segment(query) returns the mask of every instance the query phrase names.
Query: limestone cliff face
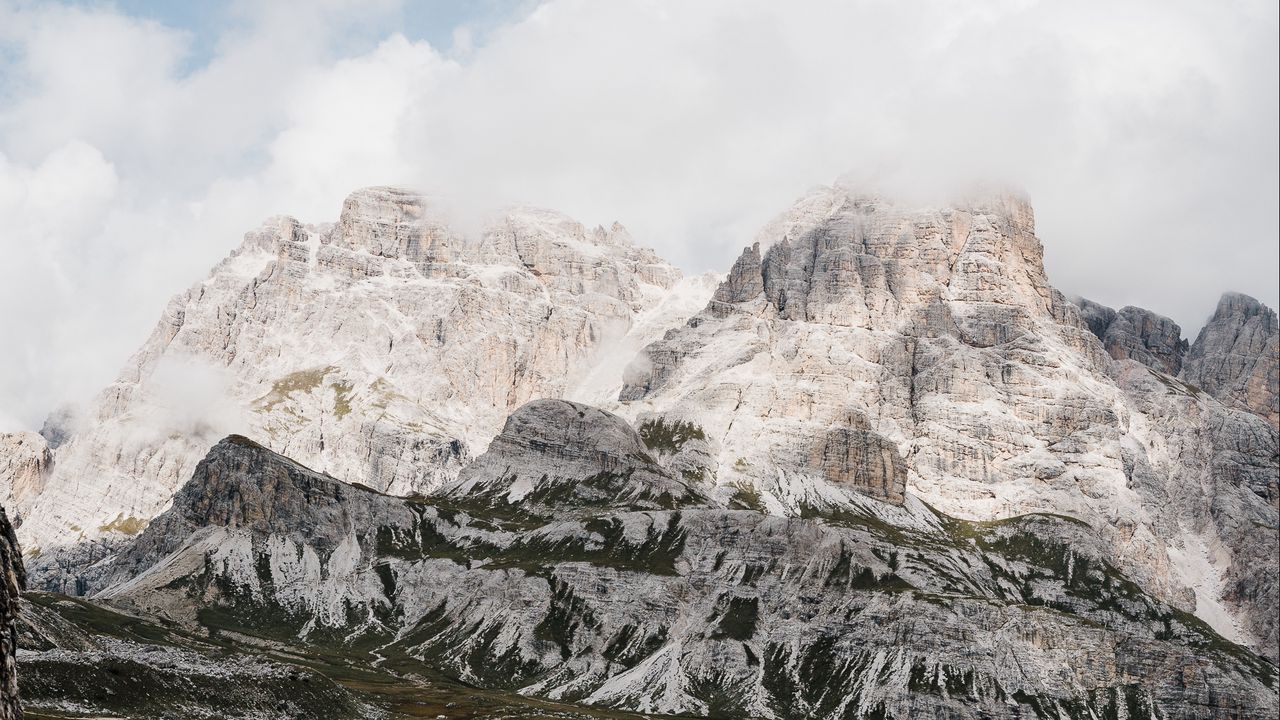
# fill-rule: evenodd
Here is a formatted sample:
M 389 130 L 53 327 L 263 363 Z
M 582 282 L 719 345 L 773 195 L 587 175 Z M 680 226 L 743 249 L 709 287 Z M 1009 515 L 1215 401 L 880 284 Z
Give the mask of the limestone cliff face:
M 817 190 L 774 223 L 743 254 L 704 311 L 650 346 L 630 368 L 615 412 L 634 418 L 650 413 L 675 414 L 698 424 L 719 448 L 715 473 L 720 484 L 753 486 L 776 512 L 802 514 L 839 500 L 845 487 L 894 502 L 913 495 L 948 513 L 982 521 L 1036 511 L 1064 514 L 1086 521 L 1109 542 L 1113 560 L 1152 592 L 1216 622 L 1222 632 L 1276 654 L 1275 602 L 1266 589 L 1280 578 L 1274 562 L 1276 515 L 1268 480 L 1278 472 L 1274 430 L 1230 410 L 1175 378 L 1184 346 L 1175 323 L 1137 308 L 1100 312 L 1079 309 L 1048 284 L 1030 207 L 1018 197 L 998 196 L 937 208 L 917 208 L 836 187 Z M 1187 446 L 1181 458 L 1170 446 Z
M 0 434 L 0 504 L 11 508 L 14 512 L 14 522 L 20 524 L 26 509 L 43 491 L 53 468 L 53 454 L 45 438 L 33 432 Z
M 1280 425 L 1280 351 L 1280 328 L 1275 311 L 1248 296 L 1236 293 L 1223 294 L 1213 315 L 1202 329 L 1188 353 L 1183 374 L 1185 380 L 1203 389 L 1228 405 L 1248 410 L 1268 420 L 1274 428 Z
M 23 713 L 19 698 L 16 657 L 17 643 L 16 622 L 19 606 L 19 593 L 25 588 L 25 574 L 22 556 L 15 534 L 4 508 L 0 505 L 0 720 L 21 720 Z
M 291 218 L 276 218 L 246 235 L 242 244 L 203 281 L 172 301 L 151 336 L 110 387 L 102 392 L 75 432 L 53 451 L 53 470 L 39 453 L 0 455 L 0 461 L 23 464 L 8 485 L 23 494 L 24 538 L 44 554 L 35 569 L 64 562 L 51 555 L 61 546 L 98 542 L 102 553 L 137 530 L 166 505 L 211 445 L 230 432 L 240 433 L 338 477 L 402 495 L 427 491 L 455 478 L 460 468 L 496 434 L 510 411 L 532 398 L 564 396 L 584 384 L 620 385 L 621 369 L 600 368 L 621 347 L 638 346 L 630 334 L 649 339 L 685 317 L 679 314 L 688 301 L 668 302 L 671 295 L 700 297 L 690 308 L 704 304 L 712 289 L 704 281 L 682 282 L 680 273 L 647 249 L 635 246 L 623 227 L 589 229 L 554 211 L 517 207 L 495 217 L 477 234 L 460 234 L 436 201 L 402 189 L 373 187 L 350 195 L 336 224 L 305 225 Z

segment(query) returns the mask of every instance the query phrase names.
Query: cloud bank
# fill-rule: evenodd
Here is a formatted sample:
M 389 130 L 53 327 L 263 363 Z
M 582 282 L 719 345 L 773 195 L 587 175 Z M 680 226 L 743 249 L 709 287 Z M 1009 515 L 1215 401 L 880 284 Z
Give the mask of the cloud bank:
M 109 5 L 6 4 L 0 2 L 0 430 L 36 426 L 51 408 L 100 389 L 145 337 L 168 297 L 193 283 L 266 216 L 287 213 L 308 221 L 333 220 L 346 193 L 361 185 L 410 183 L 482 208 L 517 200 L 555 207 L 591 224 L 620 220 L 642 241 L 688 271 L 724 270 L 758 228 L 811 186 L 844 175 L 870 187 L 913 192 L 942 190 L 976 180 L 1021 186 L 1035 203 L 1050 279 L 1062 290 L 1113 305 L 1138 304 L 1172 316 L 1191 332 L 1210 314 L 1219 292 L 1233 288 L 1277 305 L 1280 87 L 1276 3 L 828 2 L 594 2 L 559 0 L 519 8 L 495 26 L 454 28 L 447 49 L 404 34 L 406 8 L 395 1 L 231 4 L 233 19 L 210 44 L 184 30 L 126 14 Z M 212 47 L 202 62 L 191 62 L 196 45 Z

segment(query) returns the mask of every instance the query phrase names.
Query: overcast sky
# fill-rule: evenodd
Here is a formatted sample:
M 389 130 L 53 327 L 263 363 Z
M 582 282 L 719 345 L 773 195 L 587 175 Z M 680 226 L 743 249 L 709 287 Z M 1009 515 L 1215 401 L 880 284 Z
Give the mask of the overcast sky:
M 725 270 L 759 227 L 809 188 L 847 173 L 872 188 L 943 188 L 976 180 L 1020 187 L 1033 199 L 1050 279 L 1059 289 L 1115 306 L 1135 303 L 1171 316 L 1192 336 L 1224 290 L 1246 291 L 1275 308 L 1278 294 L 1278 23 L 1276 2 L 828 2 L 418 2 L 28 3 L 0 0 L 0 430 L 37 426 L 54 404 L 84 399 L 107 383 L 146 336 L 168 298 L 196 281 L 266 216 L 288 213 L 310 223 L 336 219 L 343 196 L 360 185 L 402 183 L 431 189 L 479 206 L 518 200 L 556 207 L 589 224 L 622 221 L 636 237 L 688 271 Z

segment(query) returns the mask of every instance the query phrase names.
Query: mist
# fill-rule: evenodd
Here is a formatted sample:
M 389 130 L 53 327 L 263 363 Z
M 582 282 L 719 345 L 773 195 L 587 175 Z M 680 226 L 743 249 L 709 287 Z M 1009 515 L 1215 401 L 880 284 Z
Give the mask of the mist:
M 635 238 L 690 273 L 726 270 L 763 225 L 811 187 L 838 179 L 898 193 L 945 194 L 981 181 L 1019 188 L 1032 199 L 1051 281 L 1062 291 L 1111 305 L 1137 304 L 1174 318 L 1191 340 L 1224 290 L 1246 292 L 1275 308 L 1279 300 L 1280 33 L 1275 2 L 983 3 L 800 2 L 776 3 L 583 2 L 555 0 L 456 25 L 436 46 L 406 30 L 412 6 L 384 3 L 231 4 L 236 19 L 210 38 L 98 4 L 0 4 L 0 333 L 0 430 L 39 427 L 44 415 L 62 402 L 81 402 L 109 382 L 159 317 L 167 298 L 193 284 L 267 216 L 288 213 L 308 223 L 335 220 L 345 195 L 361 185 L 405 184 L 437 194 L 477 213 L 514 201 L 554 207 L 589 225 L 623 222 Z

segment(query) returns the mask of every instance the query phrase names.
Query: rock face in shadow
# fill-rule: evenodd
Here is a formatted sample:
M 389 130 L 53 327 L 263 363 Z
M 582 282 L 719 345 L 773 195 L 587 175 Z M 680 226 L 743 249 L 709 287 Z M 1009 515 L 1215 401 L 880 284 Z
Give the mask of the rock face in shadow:
M 449 496 L 487 496 L 567 514 L 581 506 L 627 506 L 639 509 L 670 509 L 699 503 L 700 493 L 685 480 L 674 476 L 660 464 L 635 429 L 622 418 L 594 407 L 562 400 L 538 400 L 526 404 L 512 414 L 484 454 L 462 471 L 458 481 L 442 491 Z
M 17 664 L 16 659 L 17 641 L 16 622 L 19 609 L 19 594 L 25 587 L 25 572 L 21 552 L 13 529 L 4 508 L 0 506 L 0 720 L 21 720 L 23 714 L 18 692 Z
M 1167 375 L 1177 376 L 1181 370 L 1184 357 L 1188 350 L 1188 342 L 1182 338 L 1180 326 L 1171 319 L 1141 308 L 1126 306 L 1117 311 L 1085 299 L 1075 301 L 1080 308 L 1082 316 L 1089 328 L 1099 339 L 1110 356 L 1116 360 L 1131 359 Z
M 1237 293 L 1227 293 L 1222 296 L 1213 315 L 1202 329 L 1188 352 L 1182 377 L 1230 406 L 1248 410 L 1264 418 L 1274 427 L 1280 427 L 1280 329 L 1276 312 L 1249 296 Z

